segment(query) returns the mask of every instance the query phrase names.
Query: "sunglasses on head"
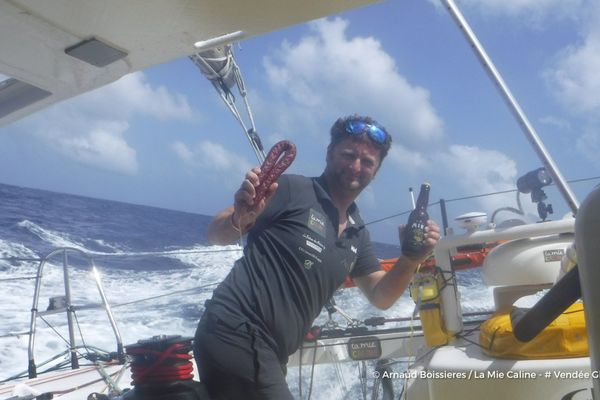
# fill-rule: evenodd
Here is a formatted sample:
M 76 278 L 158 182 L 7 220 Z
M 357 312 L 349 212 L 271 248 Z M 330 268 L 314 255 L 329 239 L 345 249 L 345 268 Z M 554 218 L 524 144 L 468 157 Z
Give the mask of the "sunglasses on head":
M 346 123 L 345 131 L 351 136 L 356 136 L 361 135 L 366 132 L 371 139 L 377 143 L 384 145 L 388 136 L 386 132 L 376 124 L 371 124 L 361 121 L 351 120 Z

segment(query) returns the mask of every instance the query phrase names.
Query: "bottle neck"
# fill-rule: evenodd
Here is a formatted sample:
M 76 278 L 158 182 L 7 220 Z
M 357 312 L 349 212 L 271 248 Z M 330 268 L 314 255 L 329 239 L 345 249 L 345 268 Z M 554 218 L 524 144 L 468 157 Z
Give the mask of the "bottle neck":
M 429 198 L 429 186 L 423 185 L 421 188 L 416 204 L 415 209 L 418 210 L 426 210 L 428 204 Z

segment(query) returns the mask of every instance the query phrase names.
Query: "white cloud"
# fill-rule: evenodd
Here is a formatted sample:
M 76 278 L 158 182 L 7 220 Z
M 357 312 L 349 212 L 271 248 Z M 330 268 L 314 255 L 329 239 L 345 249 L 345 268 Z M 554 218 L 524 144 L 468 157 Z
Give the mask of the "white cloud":
M 540 123 L 558 128 L 559 129 L 564 132 L 568 132 L 572 131 L 572 127 L 570 121 L 552 115 L 548 115 L 540 118 L 539 121 Z
M 178 157 L 183 161 L 188 164 L 193 164 L 194 160 L 194 154 L 192 150 L 184 143 L 179 141 L 172 143 L 171 147 Z
M 517 173 L 516 163 L 503 153 L 493 150 L 482 149 L 474 146 L 458 145 L 451 145 L 448 150 L 433 154 L 431 163 L 442 176 L 455 183 L 459 188 L 458 193 L 490 193 L 507 190 L 515 189 L 516 185 Z M 492 196 L 479 198 L 478 203 L 487 210 L 494 210 L 498 208 L 507 206 L 505 197 L 497 197 Z M 507 204 L 513 207 L 514 204 Z
M 557 55 L 555 64 L 545 71 L 545 77 L 555 97 L 573 114 L 584 119 L 586 127 L 584 132 L 576 140 L 576 148 L 590 161 L 596 165 L 600 165 L 598 161 L 598 154 L 600 150 L 600 99 L 600 91 L 600 57 L 600 3 L 595 2 L 593 6 L 586 8 L 586 13 L 580 25 L 582 39 L 579 43 L 566 47 Z
M 185 164 L 195 169 L 200 169 L 204 172 L 213 172 L 215 178 L 226 182 L 230 186 L 237 186 L 241 181 L 248 170 L 253 166 L 244 158 L 235 153 L 228 150 L 221 144 L 206 140 L 202 140 L 191 147 L 182 142 L 178 141 L 172 144 L 172 149 Z
M 89 93 L 81 97 L 80 102 L 83 109 L 92 113 L 107 113 L 125 118 L 135 114 L 151 116 L 161 120 L 173 119 L 180 120 L 192 119 L 192 111 L 185 96 L 175 93 L 171 93 L 163 86 L 153 87 L 147 81 L 146 77 L 142 72 L 126 75 L 115 83 Z
M 600 110 L 600 75 L 597 71 L 600 71 L 600 28 L 589 32 L 581 45 L 570 46 L 561 53 L 554 67 L 546 71 L 546 77 L 555 92 L 555 96 L 570 110 L 576 113 L 597 115 Z
M 85 164 L 125 174 L 134 175 L 138 170 L 138 165 L 136 159 L 136 151 L 130 147 L 121 136 L 128 127 L 127 123 L 109 123 L 104 126 L 93 127 L 86 135 L 66 136 L 59 140 L 61 152 Z
M 125 138 L 129 125 L 129 120 L 140 115 L 148 118 L 186 120 L 192 117 L 191 109 L 184 96 L 168 92 L 164 87 L 152 87 L 147 81 L 143 73 L 136 73 L 124 77 L 115 83 L 56 105 L 24 120 L 20 124 L 24 130 L 33 134 L 45 142 L 54 150 L 66 157 L 92 167 L 130 175 L 136 174 L 139 169 L 136 150 L 130 147 Z
M 600 168 L 600 135 L 597 127 L 588 127 L 584 133 L 577 139 L 576 143 L 576 147 L 578 151 L 579 151 L 595 165 Z
M 340 18 L 331 20 L 323 19 L 311 23 L 312 34 L 304 37 L 297 43 L 284 43 L 277 53 L 264 60 L 267 80 L 277 102 L 265 110 L 273 118 L 279 118 L 279 129 L 285 132 L 295 131 L 314 132 L 314 121 L 330 124 L 332 116 L 346 115 L 357 112 L 371 115 L 380 121 L 402 141 L 432 141 L 442 136 L 442 122 L 429 101 L 429 92 L 425 89 L 411 84 L 398 72 L 394 59 L 382 49 L 381 42 L 371 37 L 346 37 L 348 22 Z M 274 107 L 279 107 L 278 111 L 274 112 Z
M 439 167 L 451 172 L 456 176 L 463 176 L 462 183 L 466 187 L 480 187 L 482 192 L 487 192 L 510 189 L 514 187 L 517 171 L 515 162 L 503 153 L 493 150 L 482 149 L 475 146 L 457 145 L 451 145 L 446 152 L 441 152 L 433 156 L 439 161 Z
M 395 143 L 390 150 L 388 154 L 388 159 L 397 165 L 403 170 L 407 171 L 412 172 L 416 171 L 426 166 L 428 161 L 425 156 L 421 153 L 417 151 L 408 149 L 399 143 Z
M 511 17 L 517 17 L 524 18 L 538 27 L 543 19 L 551 18 L 555 19 L 570 18 L 576 17 L 579 13 L 582 6 L 590 0 L 457 0 L 458 5 L 462 8 L 474 9 L 484 15 L 505 15 Z M 436 7 L 441 8 L 441 3 L 437 0 L 430 0 Z

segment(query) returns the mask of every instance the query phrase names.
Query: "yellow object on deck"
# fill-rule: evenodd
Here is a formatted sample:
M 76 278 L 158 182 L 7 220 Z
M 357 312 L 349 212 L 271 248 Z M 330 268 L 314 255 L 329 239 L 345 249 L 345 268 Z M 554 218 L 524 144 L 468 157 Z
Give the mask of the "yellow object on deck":
M 516 339 L 513 333 L 509 312 L 495 314 L 481 325 L 480 334 L 480 344 L 488 356 L 510 359 L 539 359 L 562 358 L 584 357 L 589 355 L 587 335 L 583 307 L 583 303 L 574 303 L 537 336 L 529 342 L 522 342 Z
M 440 303 L 440 288 L 443 287 L 443 277 L 441 272 L 437 268 L 432 272 L 417 273 L 411 282 L 410 291 L 411 296 L 418 306 L 419 315 L 423 332 L 427 346 L 432 347 L 448 344 L 449 336 L 445 329 L 442 317 Z

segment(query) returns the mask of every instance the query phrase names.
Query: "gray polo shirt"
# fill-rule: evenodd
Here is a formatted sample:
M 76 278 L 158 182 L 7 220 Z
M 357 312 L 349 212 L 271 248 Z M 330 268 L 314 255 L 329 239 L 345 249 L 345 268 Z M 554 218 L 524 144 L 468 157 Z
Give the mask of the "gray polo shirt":
M 306 333 L 326 302 L 340 286 L 347 275 L 358 277 L 380 270 L 379 263 L 373 252 L 369 236 L 355 204 L 349 208 L 349 222 L 343 233 L 338 237 L 338 213 L 331 200 L 324 177 L 312 178 L 296 175 L 282 175 L 278 181 L 279 186 L 274 196 L 249 233 L 243 257 L 236 262 L 230 273 L 214 292 L 212 301 L 207 302 L 207 309 L 217 312 L 223 318 L 231 318 L 252 323 L 261 331 L 278 356 L 282 363 L 287 361 L 287 356 L 298 349 Z

